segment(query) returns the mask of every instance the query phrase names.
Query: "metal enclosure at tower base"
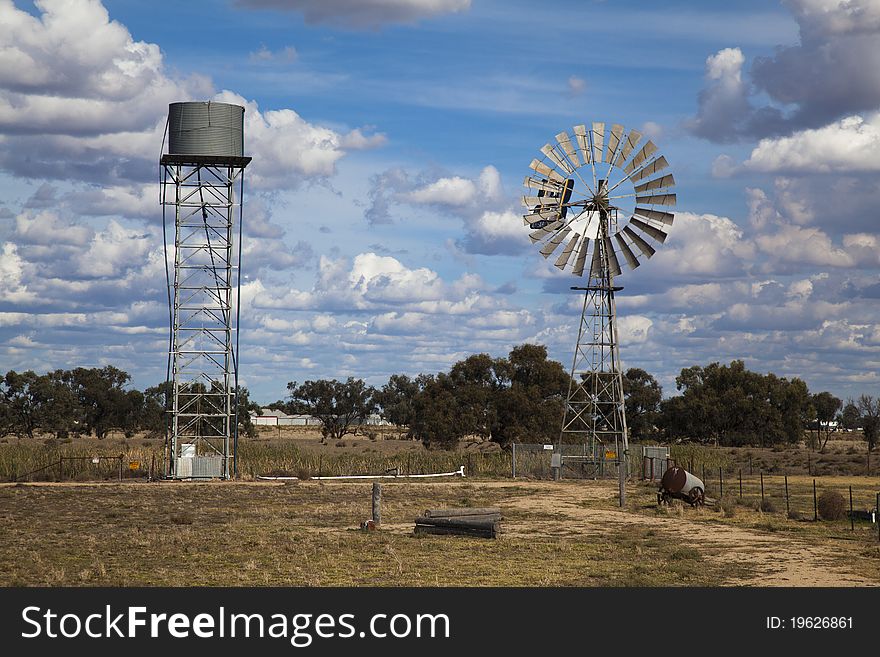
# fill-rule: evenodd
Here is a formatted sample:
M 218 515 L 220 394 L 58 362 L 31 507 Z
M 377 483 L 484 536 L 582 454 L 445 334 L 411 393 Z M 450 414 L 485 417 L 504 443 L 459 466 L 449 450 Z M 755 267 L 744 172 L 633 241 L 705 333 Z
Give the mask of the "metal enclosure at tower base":
M 244 171 L 251 158 L 243 156 L 243 107 L 211 102 L 182 102 L 169 105 L 168 150 L 159 161 L 162 168 L 161 197 L 166 249 L 172 249 L 173 271 L 169 273 L 170 330 L 168 368 L 168 419 L 165 447 L 165 477 L 177 479 L 228 478 L 236 473 L 238 369 L 238 294 L 241 248 L 240 244 Z M 169 240 L 167 212 L 171 208 L 174 216 L 173 240 Z

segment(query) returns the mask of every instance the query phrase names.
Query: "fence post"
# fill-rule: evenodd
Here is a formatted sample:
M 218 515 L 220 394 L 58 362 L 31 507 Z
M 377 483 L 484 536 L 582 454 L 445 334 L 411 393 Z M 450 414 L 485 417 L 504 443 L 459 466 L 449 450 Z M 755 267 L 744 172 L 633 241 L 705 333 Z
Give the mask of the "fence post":
M 123 456 L 124 455 L 119 455 L 118 458 L 118 476 L 120 482 L 122 479 Z
M 719 498 L 723 498 L 723 471 L 721 466 L 719 466 Z
M 850 484 L 849 489 L 850 512 L 851 527 L 851 531 L 855 532 L 854 531 L 853 505 L 852 487 Z
M 808 475 L 812 476 L 811 467 L 811 456 L 808 452 Z
M 516 479 L 516 444 L 514 441 L 512 444 L 512 478 Z
M 763 510 L 765 498 L 764 491 L 763 472 L 761 471 L 758 473 L 760 474 L 761 496 L 761 500 L 762 510 Z
M 749 475 L 751 476 L 753 475 L 752 464 L 752 457 L 751 453 L 748 455 L 749 459 Z
M 739 498 L 742 499 L 742 470 L 740 467 L 739 472 Z
M 372 519 L 375 525 L 377 526 L 381 524 L 381 483 L 374 482 L 372 485 Z
M 64 457 L 62 456 L 63 457 L 59 457 L 59 482 L 63 480 L 63 465 Z
M 816 482 L 813 478 L 813 487 L 814 509 L 814 521 L 818 521 L 817 499 L 816 486 Z
M 790 515 L 789 496 L 789 492 L 787 478 L 787 473 L 784 476 L 785 487 L 786 505 L 786 510 L 787 516 Z

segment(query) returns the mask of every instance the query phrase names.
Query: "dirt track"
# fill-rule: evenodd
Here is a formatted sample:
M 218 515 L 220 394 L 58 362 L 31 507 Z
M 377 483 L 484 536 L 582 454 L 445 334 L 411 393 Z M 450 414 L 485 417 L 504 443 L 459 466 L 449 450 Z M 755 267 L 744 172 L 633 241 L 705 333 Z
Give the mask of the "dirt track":
M 707 558 L 730 564 L 746 562 L 757 568 L 758 574 L 747 579 L 733 579 L 723 584 L 735 586 L 790 586 L 833 587 L 878 586 L 877 581 L 870 580 L 855 572 L 842 570 L 839 565 L 832 565 L 829 552 L 840 548 L 834 542 L 811 543 L 789 535 L 779 536 L 766 532 L 718 523 L 699 522 L 680 517 L 666 517 L 620 511 L 583 508 L 584 499 L 608 499 L 610 488 L 593 485 L 577 486 L 563 485 L 542 486 L 541 495 L 510 498 L 507 507 L 558 517 L 555 521 L 541 523 L 543 531 L 551 535 L 555 532 L 570 532 L 573 526 L 583 533 L 600 536 L 609 532 L 609 528 L 625 523 L 657 528 L 683 545 L 698 548 Z M 510 535 L 535 535 L 536 523 L 509 522 L 507 526 Z M 710 511 L 685 509 L 685 513 L 711 513 Z

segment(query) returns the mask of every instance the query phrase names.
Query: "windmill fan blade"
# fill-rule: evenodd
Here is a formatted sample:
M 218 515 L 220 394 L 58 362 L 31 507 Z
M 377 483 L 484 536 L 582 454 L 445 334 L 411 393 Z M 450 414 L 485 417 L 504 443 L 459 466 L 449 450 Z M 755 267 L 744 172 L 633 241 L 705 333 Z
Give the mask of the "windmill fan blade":
M 605 155 L 604 161 L 609 164 L 613 161 L 613 157 L 619 147 L 621 138 L 624 128 L 618 124 L 611 125 L 612 126 L 608 141 L 607 149 Z
M 565 226 L 539 251 L 545 258 L 549 257 L 572 230 L 566 226 Z
M 529 237 L 532 243 L 536 243 L 564 225 L 562 221 L 557 220 L 543 228 L 538 229 L 530 233 Z
M 631 270 L 638 267 L 640 264 L 627 243 L 625 241 L 623 237 L 620 233 L 615 233 L 615 239 L 619 245 L 626 261 Z
M 637 207 L 636 207 L 634 211 L 637 215 L 650 219 L 658 221 L 666 225 L 672 225 L 674 217 L 673 213 L 666 212 Z
M 586 257 L 588 252 L 590 239 L 585 234 L 578 249 L 578 254 L 574 262 L 572 273 L 578 276 L 582 276 L 585 264 Z
M 560 198 L 551 196 L 522 196 L 522 205 L 529 208 L 535 208 L 539 206 L 544 207 L 553 206 L 558 207 L 560 203 Z
M 641 251 L 643 255 L 649 258 L 657 251 L 649 244 L 640 236 L 627 225 L 623 230 L 623 231 Z
M 657 147 L 650 139 L 639 151 L 628 164 L 624 168 L 625 173 L 630 173 L 636 168 L 644 162 L 652 154 L 657 151 Z
M 563 184 L 553 180 L 542 179 L 531 177 L 526 177 L 523 184 L 526 188 L 534 189 L 557 194 L 561 192 L 563 188 Z
M 672 174 L 668 174 L 659 178 L 652 180 L 640 185 L 635 186 L 635 192 L 639 193 L 663 188 L 668 188 L 674 186 L 675 182 Z
M 575 138 L 583 156 L 584 164 L 590 164 L 592 161 L 591 156 L 591 152 L 587 134 L 587 130 L 585 125 L 579 125 L 572 128 L 575 134 Z
M 565 183 L 565 177 L 537 159 L 533 159 L 530 164 L 530 168 L 552 180 L 562 183 Z
M 602 273 L 601 258 L 601 251 L 599 239 L 595 239 L 593 254 L 592 256 L 590 270 L 590 277 L 600 277 Z
M 664 243 L 666 238 L 667 234 L 663 231 L 642 221 L 635 217 L 630 220 L 631 224 L 635 226 L 654 239 L 661 243 Z
M 615 157 L 613 162 L 613 166 L 622 167 L 631 152 L 641 139 L 642 134 L 636 130 L 631 130 L 623 141 L 623 146 Z
M 666 194 L 664 195 L 638 196 L 635 199 L 637 203 L 645 203 L 655 205 L 661 205 L 674 206 L 676 203 L 676 194 Z
M 630 178 L 631 182 L 636 182 L 652 175 L 668 167 L 668 162 L 664 156 L 660 156 L 644 165 L 641 169 L 634 173 Z
M 558 165 L 561 169 L 567 173 L 572 173 L 574 170 L 569 163 L 564 160 L 549 143 L 540 148 L 541 152 Z
M 595 122 L 592 124 L 593 146 L 593 158 L 594 162 L 601 162 L 603 153 L 604 141 L 604 134 L 605 124 L 602 122 Z
M 580 237 L 580 233 L 575 233 L 571 240 L 566 245 L 563 251 L 554 264 L 559 269 L 564 269 Z
M 605 236 L 603 241 L 606 249 L 606 257 L 608 261 L 609 270 L 613 277 L 621 274 L 619 263 L 613 248 L 612 243 L 609 237 Z
M 544 209 L 524 215 L 523 218 L 526 225 L 539 221 L 546 220 L 555 220 L 559 219 L 559 213 L 558 209 Z
M 569 134 L 562 132 L 556 135 L 556 139 L 562 148 L 568 158 L 576 169 L 581 166 L 576 150 L 570 141 Z

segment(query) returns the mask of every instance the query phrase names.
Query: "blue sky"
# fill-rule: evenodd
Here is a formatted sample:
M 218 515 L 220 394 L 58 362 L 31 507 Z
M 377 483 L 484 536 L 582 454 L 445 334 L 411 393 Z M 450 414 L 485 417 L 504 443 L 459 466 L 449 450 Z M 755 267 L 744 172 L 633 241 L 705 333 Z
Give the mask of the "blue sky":
M 477 0 L 224 0 L 194 3 L 70 0 L 0 1 L 0 369 L 36 370 L 114 364 L 130 372 L 140 388 L 164 379 L 167 320 L 156 166 L 168 102 L 214 98 L 246 105 L 246 149 L 253 158 L 246 191 L 241 376 L 258 401 L 282 398 L 287 381 L 353 375 L 380 386 L 393 373 L 438 372 L 474 351 L 502 355 L 524 341 L 546 343 L 553 358 L 569 363 L 579 314 L 571 273 L 558 271 L 529 243 L 520 218 L 521 182 L 542 145 L 576 124 L 604 121 L 642 130 L 659 145 L 677 179 L 676 222 L 657 256 L 619 280 L 625 287 L 619 298 L 623 365 L 646 368 L 671 395 L 681 367 L 740 358 L 755 370 L 805 378 L 812 391 L 829 390 L 842 397 L 880 393 L 880 240 L 877 229 L 880 157 L 880 3 L 873 0 L 800 0 L 736 2 L 492 2 Z

